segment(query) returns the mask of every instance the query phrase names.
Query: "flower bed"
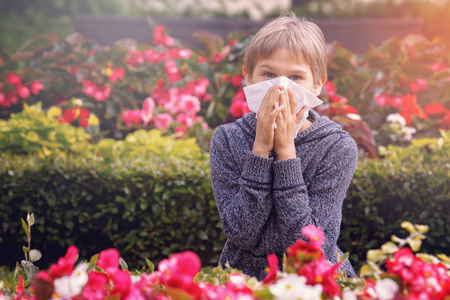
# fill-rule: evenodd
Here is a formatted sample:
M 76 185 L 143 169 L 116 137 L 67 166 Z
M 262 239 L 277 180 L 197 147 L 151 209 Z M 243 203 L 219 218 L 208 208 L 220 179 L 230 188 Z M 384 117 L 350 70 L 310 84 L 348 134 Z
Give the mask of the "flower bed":
M 380 249 L 368 251 L 368 264 L 361 269 L 360 277 L 348 278 L 343 271 L 339 271 L 340 264 L 346 259 L 346 255 L 340 258 L 338 263 L 333 265 L 326 261 L 321 246 L 324 241 L 324 235 L 320 228 L 310 225 L 302 229 L 302 233 L 309 241 L 299 240 L 287 249 L 280 270 L 277 255 L 271 254 L 267 255 L 268 265 L 264 280 L 259 282 L 228 266 L 224 270 L 222 267 L 202 269 L 199 257 L 193 251 L 186 251 L 172 255 L 158 264 L 158 269 L 154 271 L 154 265 L 147 260 L 148 272 L 130 271 L 117 250 L 113 248 L 102 251 L 88 262 L 83 260 L 75 266 L 78 256 L 78 249 L 74 246 L 70 246 L 65 256 L 61 258 L 46 271 L 41 271 L 35 274 L 25 272 L 33 265 L 31 260 L 25 261 L 25 271 L 17 269 L 18 281 L 7 282 L 8 287 L 0 291 L 0 299 L 130 299 L 290 299 L 384 299 L 448 299 L 450 295 L 450 258 L 442 253 L 437 257 L 420 253 L 414 254 L 420 247 L 420 243 L 429 227 L 403 222 L 401 226 L 409 231 L 410 236 L 405 239 L 393 236 L 393 242 L 385 243 Z M 24 228 L 29 230 L 35 217 L 28 215 L 28 227 L 24 221 Z

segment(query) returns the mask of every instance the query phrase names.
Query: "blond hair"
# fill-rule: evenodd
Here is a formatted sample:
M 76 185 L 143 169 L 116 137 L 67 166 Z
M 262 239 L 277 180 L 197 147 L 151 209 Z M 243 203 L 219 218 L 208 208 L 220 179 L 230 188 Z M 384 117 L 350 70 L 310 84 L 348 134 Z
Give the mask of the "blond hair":
M 243 61 L 243 65 L 251 78 L 254 69 L 258 59 L 269 57 L 282 48 L 287 49 L 298 61 L 302 58 L 309 64 L 313 77 L 314 84 L 320 83 L 327 74 L 327 52 L 324 35 L 319 27 L 315 24 L 303 18 L 299 19 L 293 12 L 289 12 L 274 19 L 262 27 L 256 34 L 248 46 L 244 55 Z

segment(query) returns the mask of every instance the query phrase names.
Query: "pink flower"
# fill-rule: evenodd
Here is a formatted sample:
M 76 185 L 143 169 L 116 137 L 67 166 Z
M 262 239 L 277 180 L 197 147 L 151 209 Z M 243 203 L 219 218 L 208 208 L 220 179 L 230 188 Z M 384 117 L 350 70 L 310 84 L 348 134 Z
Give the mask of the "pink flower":
M 186 49 L 172 48 L 173 49 L 168 49 L 164 54 L 167 58 L 174 59 L 189 59 L 192 55 L 193 54 L 191 50 L 190 49 Z
M 442 72 L 447 70 L 448 68 L 448 66 L 444 63 L 436 63 L 431 66 L 431 70 L 434 72 Z
M 30 91 L 26 86 L 19 84 L 18 83 L 15 87 L 15 92 L 16 90 L 17 95 L 23 99 L 25 99 L 29 97 L 30 95 Z
M 266 269 L 266 275 L 263 281 L 264 284 L 270 284 L 274 282 L 275 282 L 277 276 L 278 270 L 278 259 L 276 255 L 277 254 L 272 253 L 267 256 L 268 263 L 269 265 Z
M 5 107 L 10 107 L 11 105 L 12 104 L 8 101 L 7 100 L 4 94 L 0 93 L 0 106 L 4 107 L 7 108 Z
M 106 298 L 106 287 L 108 287 L 108 274 L 102 273 L 95 271 L 91 271 L 88 276 L 88 281 L 82 292 L 82 298 L 88 300 L 100 300 Z
M 188 128 L 192 128 L 192 127 L 195 122 L 194 118 L 191 117 L 183 113 L 180 113 L 175 119 L 175 121 L 182 124 Z
M 155 102 L 151 97 L 147 97 L 144 101 L 142 109 L 142 119 L 144 122 L 144 126 L 148 126 L 147 125 L 153 118 L 153 116 L 155 108 Z
M 163 56 L 158 52 L 152 49 L 146 49 L 145 51 L 144 49 L 143 55 L 146 61 L 147 61 L 154 64 L 158 64 L 162 62 L 163 60 Z
M 88 80 L 85 80 L 83 81 L 82 82 L 84 88 L 83 91 L 87 96 L 92 96 L 96 93 L 97 89 L 97 87 L 92 81 Z
M 235 118 L 239 118 L 246 114 L 250 112 L 250 109 L 248 108 L 248 104 L 246 101 L 242 100 L 237 100 L 233 102 L 230 107 L 230 114 Z
M 197 61 L 199 63 L 205 63 L 206 61 L 206 59 L 202 56 L 198 56 Z
M 112 279 L 114 283 L 114 287 L 112 293 L 111 291 L 111 295 L 118 294 L 120 295 L 120 299 L 123 300 L 128 296 L 133 286 L 130 274 L 129 272 L 121 270 L 117 270 L 112 277 Z
M 213 62 L 216 63 L 220 63 L 224 57 L 223 56 L 221 53 L 216 53 L 213 59 Z
M 173 274 L 180 274 L 185 275 L 193 279 L 195 275 L 199 272 L 201 267 L 201 263 L 200 259 L 197 254 L 191 251 L 183 251 L 185 252 L 177 253 L 172 255 L 167 259 L 162 260 L 158 265 L 158 269 L 162 274 L 162 276 L 169 276 Z
M 111 248 L 100 252 L 99 257 L 97 262 L 97 266 L 102 269 L 111 274 L 113 274 L 118 270 L 119 264 L 120 255 L 117 249 Z
M 197 97 L 185 94 L 181 96 L 180 100 L 181 102 L 180 106 L 180 110 L 189 115 L 194 115 L 198 112 L 200 111 L 201 107 L 199 99 Z
M 142 65 L 145 61 L 144 55 L 141 52 L 133 50 L 134 51 L 130 51 L 127 55 L 126 63 L 129 65 L 134 66 Z
M 238 87 L 242 86 L 242 82 L 243 78 L 242 75 L 239 74 L 237 75 L 232 76 L 230 81 L 232 86 L 237 87 Z
M 236 101 L 241 100 L 245 101 L 246 100 L 244 91 L 242 87 L 238 89 L 236 93 L 233 97 L 231 101 L 232 101 L 232 103 Z
M 123 79 L 125 75 L 125 68 L 121 67 L 114 69 L 112 74 L 108 76 L 109 80 L 114 83 L 118 81 L 119 80 Z
M 57 264 L 53 264 L 50 268 L 49 271 L 49 275 L 54 279 L 64 276 L 73 274 L 72 273 L 74 268 L 74 265 L 78 256 L 78 249 L 74 246 L 73 245 L 69 247 L 65 256 L 61 258 L 59 258 Z
M 32 82 L 30 86 L 31 92 L 34 95 L 38 95 L 40 91 L 44 89 L 44 85 L 39 81 L 37 80 L 33 82 Z
M 160 24 L 158 25 L 157 25 L 153 31 L 153 36 L 152 43 L 155 45 L 165 45 L 170 47 L 174 46 L 174 42 L 173 38 L 164 34 L 164 26 Z
M 174 130 L 174 132 L 181 134 L 177 137 L 180 138 L 186 135 L 187 133 L 187 128 L 182 125 L 177 126 Z
M 187 83 L 186 88 L 186 90 L 187 92 L 192 94 L 199 98 L 199 99 L 205 95 L 207 91 L 207 89 L 210 84 L 209 80 L 205 78 L 201 78 L 197 80 L 192 82 Z
M 105 85 L 96 88 L 98 89 L 94 92 L 93 97 L 96 101 L 103 102 L 107 100 L 110 96 L 111 90 L 111 86 Z
M 9 91 L 7 91 L 6 94 L 6 100 L 12 105 L 16 105 L 18 102 L 18 97 L 16 93 Z
M 426 90 L 428 87 L 428 86 L 427 82 L 423 79 L 420 79 L 420 78 L 413 81 L 411 81 L 408 85 L 409 90 L 413 93 L 415 94 L 422 90 Z
M 154 122 L 154 126 L 159 129 L 167 129 L 169 128 L 171 123 L 173 123 L 173 118 L 170 114 L 166 113 L 162 113 L 155 116 Z
M 328 98 L 333 98 L 336 94 L 337 88 L 334 83 L 335 82 L 329 81 L 327 81 L 324 85 L 323 87 L 325 88 L 327 95 Z
M 320 247 L 323 245 L 324 241 L 324 235 L 322 229 L 312 224 L 311 224 L 307 226 L 306 226 L 301 229 L 302 234 L 307 238 L 309 239 L 310 243 L 311 244 L 315 246 Z
M 179 72 L 176 64 L 175 61 L 171 60 L 167 60 L 165 66 L 166 75 L 169 80 L 170 83 L 174 83 L 181 79 L 182 77 Z
M 124 111 L 122 114 L 122 119 L 126 125 L 128 127 L 129 127 L 133 124 L 140 124 L 143 120 L 142 116 L 142 112 L 139 110 L 127 110 L 129 111 Z
M 384 107 L 388 105 L 387 102 L 388 104 L 388 98 L 389 96 L 383 93 L 379 95 L 375 98 L 375 100 L 376 104 L 381 107 Z
M 11 86 L 15 86 L 21 83 L 21 78 L 14 73 L 13 72 L 9 72 L 6 77 L 6 80 Z

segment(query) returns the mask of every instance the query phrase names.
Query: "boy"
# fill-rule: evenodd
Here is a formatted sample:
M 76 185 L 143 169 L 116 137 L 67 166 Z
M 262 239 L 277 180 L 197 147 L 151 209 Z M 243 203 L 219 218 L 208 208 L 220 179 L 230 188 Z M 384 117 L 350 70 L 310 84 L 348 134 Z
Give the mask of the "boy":
M 300 228 L 312 224 L 322 228 L 325 235 L 324 251 L 328 261 L 336 263 L 336 251 L 343 255 L 336 245 L 340 229 L 342 204 L 355 169 L 357 160 L 357 147 L 353 139 L 335 123 L 311 110 L 299 133 L 295 132 L 305 110 L 303 107 L 296 115 L 296 101 L 290 88 L 273 86 L 265 95 L 258 113 L 248 113 L 235 122 L 219 126 L 212 135 L 210 157 L 212 186 L 222 225 L 227 240 L 219 261 L 223 266 L 228 261 L 230 265 L 259 280 L 264 279 L 268 253 L 276 253 L 280 262 L 287 247 L 302 237 Z M 242 71 L 247 85 L 278 77 L 285 76 L 318 96 L 326 80 L 327 54 L 324 38 L 320 29 L 313 23 L 299 19 L 291 12 L 267 23 L 255 36 L 249 45 L 244 56 Z M 356 276 L 351 266 L 348 260 L 342 266 L 349 276 Z

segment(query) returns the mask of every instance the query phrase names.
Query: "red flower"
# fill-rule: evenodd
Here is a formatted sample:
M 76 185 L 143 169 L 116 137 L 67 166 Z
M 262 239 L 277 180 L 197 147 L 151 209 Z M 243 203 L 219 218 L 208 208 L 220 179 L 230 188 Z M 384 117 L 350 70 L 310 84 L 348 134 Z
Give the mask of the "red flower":
M 424 106 L 424 113 L 428 116 L 435 116 L 439 118 L 444 116 L 447 110 L 442 103 L 431 103 Z
M 177 126 L 174 130 L 174 132 L 181 134 L 176 138 L 180 138 L 186 135 L 187 134 L 187 130 L 185 126 L 181 125 Z
M 88 281 L 82 292 L 82 299 L 91 300 L 100 300 L 105 298 L 106 294 L 106 289 L 108 282 L 108 278 L 107 274 L 95 271 L 91 271 L 88 276 Z
M 422 90 L 426 90 L 428 87 L 428 86 L 427 82 L 423 79 L 416 79 L 408 84 L 408 87 L 411 92 L 415 94 Z
M 431 70 L 434 72 L 442 72 L 447 70 L 448 68 L 448 66 L 446 64 L 442 63 L 436 63 L 431 66 Z
M 110 81 L 114 83 L 123 78 L 124 78 L 125 74 L 125 68 L 121 67 L 114 69 L 112 74 L 109 76 L 108 77 Z
M 266 269 L 266 275 L 263 281 L 264 284 L 270 284 L 274 282 L 275 282 L 277 276 L 278 270 L 278 256 L 277 258 L 276 254 L 272 253 L 267 256 L 268 263 L 269 265 Z
M 165 259 L 160 262 L 158 266 L 158 270 L 162 273 L 162 276 L 170 276 L 174 274 L 178 274 L 185 275 L 193 279 L 195 275 L 199 272 L 201 267 L 201 263 L 199 258 L 197 254 L 191 251 L 186 251 L 172 255 L 167 259 Z
M 9 72 L 6 77 L 6 80 L 10 85 L 15 86 L 21 83 L 21 78 L 12 72 Z
M 78 249 L 74 246 L 73 245 L 68 248 L 66 255 L 58 260 L 57 264 L 53 264 L 50 268 L 49 270 L 49 274 L 53 279 L 68 275 L 71 275 L 73 271 L 74 265 L 78 256 Z
M 28 98 L 30 95 L 30 91 L 26 86 L 19 84 L 17 86 L 16 84 L 15 90 L 18 96 L 24 99 Z
M 249 108 L 248 107 L 248 103 L 244 100 L 237 100 L 233 102 L 230 107 L 230 114 L 235 118 L 239 118 L 248 113 L 251 112 Z
M 337 88 L 333 81 L 327 81 L 324 85 L 324 87 L 326 91 L 327 96 L 330 100 L 332 98 L 336 95 Z
M 6 94 L 6 99 L 10 104 L 14 105 L 18 103 L 18 97 L 16 93 L 9 91 L 7 91 Z
M 62 114 L 63 119 L 66 123 L 70 123 L 74 121 L 76 118 L 76 112 L 73 110 L 69 109 L 65 109 Z
M 238 74 L 239 75 L 236 75 L 232 76 L 230 81 L 232 86 L 237 87 L 243 86 L 242 85 L 242 81 L 243 77 L 242 76 Z
M 154 45 L 165 45 L 170 47 L 174 46 L 174 42 L 173 38 L 164 34 L 164 26 L 160 24 L 154 29 L 153 33 L 153 37 L 152 42 Z
M 174 83 L 181 79 L 182 77 L 179 72 L 176 64 L 175 61 L 171 60 L 167 60 L 169 61 L 166 61 L 165 68 L 166 74 L 168 78 L 170 83 Z
M 19 283 L 17 287 L 16 288 L 17 295 L 16 299 L 21 299 L 24 294 L 25 289 L 24 284 L 23 276 L 21 275 L 19 275 Z
M 230 75 L 228 74 L 222 74 L 220 77 L 221 81 L 227 82 L 230 81 Z
M 190 49 L 186 49 L 172 48 L 173 49 L 168 49 L 164 54 L 167 58 L 176 59 L 188 59 L 192 56 L 192 52 Z
M 411 116 L 415 116 L 419 117 L 423 119 L 426 119 L 426 115 L 423 113 L 421 109 L 417 103 L 417 96 L 414 94 L 408 94 L 403 97 L 403 104 L 401 112 L 401 116 L 405 119 L 406 123 L 406 125 L 410 125 L 414 122 Z
M 4 107 L 7 108 L 5 107 L 10 107 L 11 105 L 11 104 L 6 98 L 4 94 L 0 93 L 0 106 Z
M 93 97 L 96 101 L 103 102 L 107 100 L 110 96 L 111 90 L 111 86 L 105 85 L 102 86 L 97 88 L 93 95 Z
M 39 94 L 40 91 L 44 89 L 44 85 L 39 81 L 37 80 L 33 82 L 32 82 L 30 86 L 31 92 L 34 96 L 35 95 Z
M 97 262 L 97 266 L 102 269 L 111 274 L 114 274 L 118 269 L 119 265 L 120 255 L 117 249 L 111 248 L 100 252 L 99 257 Z
M 205 63 L 206 61 L 206 59 L 202 56 L 198 56 L 197 62 L 200 63 Z

